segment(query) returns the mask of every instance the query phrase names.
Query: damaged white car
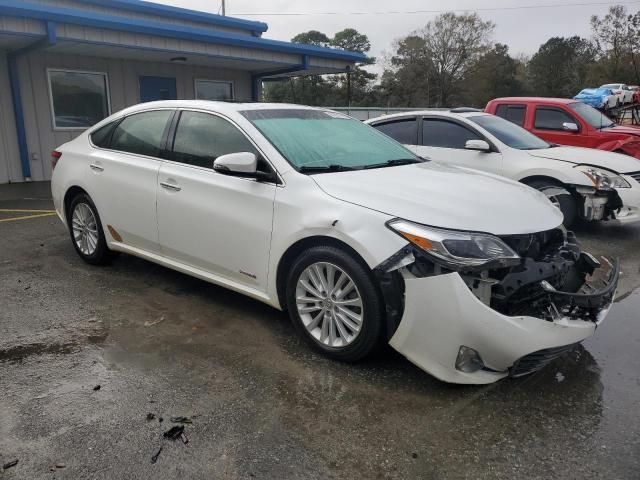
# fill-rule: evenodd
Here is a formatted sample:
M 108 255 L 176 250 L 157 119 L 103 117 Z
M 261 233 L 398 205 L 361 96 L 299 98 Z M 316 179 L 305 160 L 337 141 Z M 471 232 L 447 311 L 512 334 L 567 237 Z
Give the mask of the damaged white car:
M 594 333 L 610 309 L 619 276 L 619 265 L 581 251 L 573 235 L 561 228 L 562 214 L 540 192 L 507 179 L 425 161 L 386 136 L 356 120 L 328 110 L 282 105 L 175 101 L 143 104 L 117 113 L 54 152 L 52 188 L 55 206 L 79 255 L 88 263 L 106 263 L 115 252 L 126 252 L 231 289 L 288 312 L 297 330 L 314 348 L 335 359 L 355 362 L 386 341 L 423 370 L 447 382 L 481 384 L 534 372 Z
M 564 225 L 568 227 L 577 219 L 588 221 L 606 220 L 620 224 L 640 222 L 640 161 L 629 156 L 595 149 L 561 146 L 550 144 L 510 121 L 472 108 L 459 108 L 448 111 L 429 110 L 391 115 L 368 120 L 367 123 L 405 145 L 417 154 L 438 161 L 501 175 L 528 185 L 545 193 L 564 214 Z M 567 124 L 568 131 L 576 125 Z

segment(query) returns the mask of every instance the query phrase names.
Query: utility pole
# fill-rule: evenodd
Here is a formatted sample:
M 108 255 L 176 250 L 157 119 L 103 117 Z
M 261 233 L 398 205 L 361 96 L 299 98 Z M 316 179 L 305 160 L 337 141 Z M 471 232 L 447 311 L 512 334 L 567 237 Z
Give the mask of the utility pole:
M 226 15 L 226 9 L 225 0 L 221 0 L 221 15 L 224 16 Z

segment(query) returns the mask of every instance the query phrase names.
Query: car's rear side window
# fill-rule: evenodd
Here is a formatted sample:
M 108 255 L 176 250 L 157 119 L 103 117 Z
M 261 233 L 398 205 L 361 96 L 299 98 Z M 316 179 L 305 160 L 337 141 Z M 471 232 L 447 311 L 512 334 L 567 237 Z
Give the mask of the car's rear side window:
M 112 122 L 102 127 L 90 134 L 92 144 L 97 147 L 104 148 L 108 148 L 111 140 L 111 135 L 115 126 L 118 122 Z
M 496 115 L 505 119 L 517 125 L 522 127 L 524 126 L 525 114 L 526 109 L 525 105 L 512 105 L 502 104 L 497 106 L 496 111 Z
M 392 121 L 374 125 L 376 129 L 387 135 L 400 143 L 410 145 L 418 145 L 418 131 L 416 118 L 411 118 L 409 119 L 404 119 Z
M 173 112 L 169 110 L 157 110 L 130 115 L 120 122 L 113 132 L 110 148 L 115 150 L 154 157 L 158 157 L 163 148 L 162 143 L 169 119 Z
M 578 124 L 575 119 L 568 114 L 561 110 L 555 108 L 537 107 L 535 113 L 535 118 L 534 125 L 536 129 L 551 130 L 564 130 L 563 123 L 573 123 Z
M 482 139 L 478 134 L 467 128 L 457 123 L 445 120 L 424 118 L 423 123 L 423 138 L 422 143 L 424 146 L 448 148 L 464 149 L 467 141 L 472 140 Z
M 172 159 L 178 162 L 208 168 L 213 168 L 213 162 L 219 156 L 232 153 L 249 152 L 259 155 L 257 151 L 252 144 L 242 132 L 230 122 L 215 115 L 199 112 L 183 111 L 175 135 L 173 147 Z

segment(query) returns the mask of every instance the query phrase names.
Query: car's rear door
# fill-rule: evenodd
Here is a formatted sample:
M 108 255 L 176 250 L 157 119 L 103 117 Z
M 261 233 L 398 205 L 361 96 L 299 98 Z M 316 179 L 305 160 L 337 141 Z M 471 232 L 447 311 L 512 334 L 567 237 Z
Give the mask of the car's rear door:
M 491 145 L 490 141 L 474 129 L 456 120 L 442 117 L 431 117 L 425 116 L 422 120 L 422 125 L 420 129 L 420 144 L 416 150 L 417 154 L 437 161 L 480 170 L 502 175 L 502 154 L 493 149 L 489 152 L 485 152 L 465 149 L 466 142 L 470 140 L 483 140 Z
M 159 252 L 156 212 L 157 177 L 162 160 L 165 138 L 174 111 L 170 109 L 159 109 L 132 114 L 105 130 L 96 132 L 92 137 L 94 146 L 88 167 L 91 171 L 91 195 L 99 211 L 106 235 L 115 241 L 153 253 Z
M 252 179 L 222 174 L 212 170 L 214 160 L 221 155 L 249 151 L 261 155 L 255 146 L 241 130 L 228 119 L 206 112 L 183 110 L 174 121 L 171 135 L 169 159 L 161 166 L 157 183 L 158 193 L 157 204 L 159 239 L 164 256 L 216 276 L 228 284 L 238 283 L 262 291 L 266 290 L 275 191 L 278 186 Z M 271 168 L 267 164 L 260 169 Z

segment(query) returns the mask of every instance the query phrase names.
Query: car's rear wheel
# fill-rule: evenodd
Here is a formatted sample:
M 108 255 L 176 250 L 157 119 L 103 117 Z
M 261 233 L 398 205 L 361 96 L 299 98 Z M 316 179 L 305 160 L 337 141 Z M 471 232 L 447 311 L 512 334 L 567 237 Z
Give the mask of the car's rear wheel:
M 549 189 L 556 188 L 564 188 L 561 184 L 545 180 L 534 180 L 536 181 L 529 182 L 528 185 L 546 194 L 553 205 L 557 207 L 563 214 L 564 218 L 563 225 L 567 227 L 571 226 L 575 221 L 578 215 L 578 206 L 574 197 L 570 193 L 565 194 L 553 195 L 548 194 Z
M 89 196 L 83 193 L 75 196 L 69 205 L 68 214 L 68 224 L 72 242 L 76 251 L 83 260 L 94 265 L 107 263 L 112 259 L 113 253 L 108 249 L 102 226 L 98 212 L 93 202 Z
M 296 329 L 305 340 L 315 349 L 332 358 L 344 361 L 356 361 L 366 356 L 379 344 L 383 322 L 383 303 L 370 271 L 366 266 L 341 249 L 331 246 L 316 246 L 302 253 L 293 263 L 287 280 L 286 295 L 288 311 Z

